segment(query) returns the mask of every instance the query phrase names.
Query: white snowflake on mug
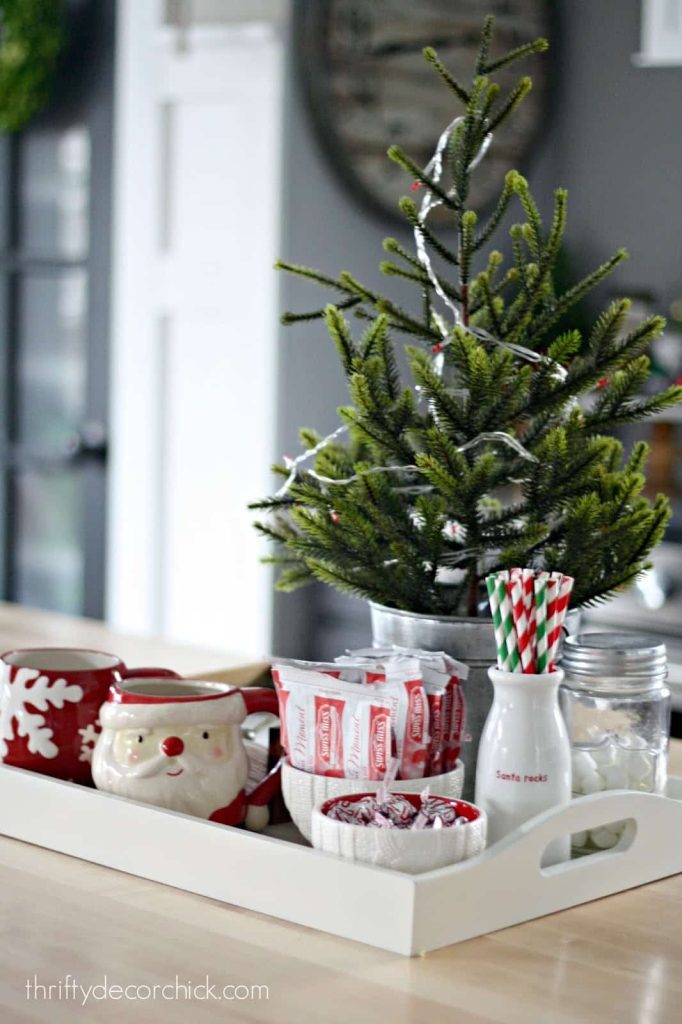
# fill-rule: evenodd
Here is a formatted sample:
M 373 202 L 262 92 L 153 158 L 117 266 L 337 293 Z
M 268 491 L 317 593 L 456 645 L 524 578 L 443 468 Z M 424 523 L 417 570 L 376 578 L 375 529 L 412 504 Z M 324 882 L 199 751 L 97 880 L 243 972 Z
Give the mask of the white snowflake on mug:
M 52 740 L 53 732 L 45 723 L 44 713 L 50 706 L 61 710 L 66 702 L 77 703 L 83 698 L 83 690 L 79 685 L 69 684 L 62 678 L 51 681 L 38 670 L 22 667 L 17 670 L 14 680 L 10 681 L 10 667 L 3 664 L 3 673 L 0 685 L 0 758 L 4 758 L 8 752 L 7 742 L 17 737 L 28 738 L 28 752 L 50 759 L 55 758 L 60 750 Z M 29 711 L 27 705 L 33 706 L 38 712 Z
M 79 761 L 84 762 L 91 762 L 96 742 L 99 735 L 99 731 L 96 727 L 99 723 L 99 719 L 96 724 L 88 723 L 87 726 L 77 729 L 81 739 Z

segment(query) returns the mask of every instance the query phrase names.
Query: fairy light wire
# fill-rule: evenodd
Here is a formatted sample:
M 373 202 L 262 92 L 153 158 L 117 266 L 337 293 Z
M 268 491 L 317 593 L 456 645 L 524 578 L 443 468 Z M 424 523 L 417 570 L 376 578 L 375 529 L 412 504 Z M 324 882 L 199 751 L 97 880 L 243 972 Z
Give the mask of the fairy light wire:
M 413 232 L 418 260 L 423 267 L 437 295 L 453 317 L 454 322 L 451 326 L 440 312 L 432 312 L 432 318 L 443 340 L 432 348 L 436 370 L 441 374 L 444 367 L 444 348 L 452 342 L 454 330 L 460 328 L 482 340 L 505 348 L 521 359 L 536 364 L 551 365 L 552 375 L 562 381 L 566 378 L 567 370 L 548 356 L 520 345 L 497 338 L 481 327 L 464 323 L 461 311 L 445 292 L 433 267 L 428 251 L 423 228 L 430 213 L 443 204 L 443 200 L 426 186 Z M 290 473 L 274 497 L 284 497 L 299 477 L 299 470 L 334 441 L 348 432 L 349 426 L 344 424 L 296 457 L 284 456 L 284 466 Z M 305 473 L 324 487 L 348 486 L 367 476 L 378 474 L 418 474 L 423 472 L 417 465 L 408 464 L 369 467 L 345 478 L 332 478 L 318 473 L 310 467 L 305 467 Z M 460 452 L 467 451 L 482 443 L 499 443 L 511 448 L 518 456 L 528 462 L 538 463 L 537 457 L 527 450 L 519 440 L 504 431 L 485 431 L 456 449 Z M 442 131 L 433 155 L 423 171 L 438 185 L 443 175 L 443 156 L 452 134 L 465 118 L 459 115 Z M 468 168 L 473 171 L 486 155 L 494 135 L 488 132 Z M 394 488 L 407 493 L 420 493 L 432 489 L 427 485 L 408 485 Z M 454 184 L 447 193 L 452 197 L 457 196 Z

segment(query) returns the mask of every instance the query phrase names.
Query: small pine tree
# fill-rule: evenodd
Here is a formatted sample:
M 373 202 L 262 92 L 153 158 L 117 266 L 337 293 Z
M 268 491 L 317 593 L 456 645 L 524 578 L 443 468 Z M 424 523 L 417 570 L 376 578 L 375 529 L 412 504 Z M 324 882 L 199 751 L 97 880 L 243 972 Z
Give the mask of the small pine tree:
M 481 579 L 489 572 L 519 564 L 560 570 L 576 578 L 573 605 L 591 603 L 627 586 L 648 566 L 647 556 L 663 535 L 671 510 L 663 494 L 650 503 L 642 494 L 647 445 L 639 441 L 626 458 L 620 441 L 604 432 L 657 412 L 682 400 L 680 386 L 643 398 L 640 389 L 649 374 L 648 348 L 665 326 L 655 315 L 624 335 L 628 299 L 613 301 L 587 333 L 564 329 L 567 314 L 627 256 L 622 250 L 561 294 L 556 289 L 556 269 L 565 226 L 566 191 L 555 190 L 552 222 L 546 229 L 524 176 L 510 170 L 496 206 L 483 223 L 467 202 L 471 176 L 492 132 L 515 111 L 532 86 L 525 76 L 504 97 L 491 77 L 499 69 L 548 48 L 542 38 L 493 60 L 490 55 L 493 17 L 486 18 L 472 84 L 463 87 L 428 47 L 424 56 L 465 110 L 453 124 L 443 154 L 444 176 L 418 167 L 400 147 L 392 145 L 387 154 L 407 172 L 428 202 L 438 201 L 448 215 L 447 238 L 459 240 L 454 251 L 428 223 L 413 198 L 403 197 L 399 207 L 416 234 L 414 253 L 390 237 L 383 244 L 390 258 L 380 265 L 384 274 L 410 281 L 422 294 L 421 314 L 412 315 L 345 272 L 335 279 L 301 266 L 279 263 L 279 267 L 331 289 L 340 300 L 312 313 L 284 315 L 285 324 L 323 317 L 346 374 L 351 403 L 339 410 L 348 435 L 325 441 L 312 431 L 302 430 L 302 442 L 312 451 L 304 463 L 274 467 L 288 481 L 276 496 L 252 505 L 269 513 L 256 527 L 279 547 L 270 561 L 281 567 L 277 588 L 288 591 L 316 579 L 357 595 L 412 612 L 476 615 L 482 604 Z M 510 266 L 499 251 L 485 249 L 509 211 L 519 209 L 519 221 L 510 227 Z M 394 339 L 398 334 L 415 340 L 406 346 L 413 386 L 400 381 Z M 368 323 L 360 339 L 354 337 L 343 311 Z

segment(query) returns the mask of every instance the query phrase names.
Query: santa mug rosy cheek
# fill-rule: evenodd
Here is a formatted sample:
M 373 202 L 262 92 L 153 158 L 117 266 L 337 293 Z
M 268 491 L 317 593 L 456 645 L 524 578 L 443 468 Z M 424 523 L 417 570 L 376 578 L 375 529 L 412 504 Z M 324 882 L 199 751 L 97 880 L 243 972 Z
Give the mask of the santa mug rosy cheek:
M 98 732 L 98 712 L 112 684 L 129 676 L 149 675 L 179 678 L 175 672 L 160 668 L 128 668 L 118 656 L 103 652 L 77 648 L 36 648 L 6 652 L 0 658 L 0 760 L 5 764 L 80 783 L 91 783 L 90 764 Z
M 262 712 L 278 713 L 275 691 L 259 688 L 234 688 L 222 683 L 185 681 L 177 682 L 164 679 L 132 679 L 112 686 L 100 713 L 102 732 L 96 744 L 92 767 L 95 784 L 99 789 L 136 800 L 230 825 L 245 823 L 249 828 L 258 829 L 267 825 L 267 804 L 279 787 L 279 772 L 272 773 L 246 797 L 248 763 L 240 727 L 248 714 Z

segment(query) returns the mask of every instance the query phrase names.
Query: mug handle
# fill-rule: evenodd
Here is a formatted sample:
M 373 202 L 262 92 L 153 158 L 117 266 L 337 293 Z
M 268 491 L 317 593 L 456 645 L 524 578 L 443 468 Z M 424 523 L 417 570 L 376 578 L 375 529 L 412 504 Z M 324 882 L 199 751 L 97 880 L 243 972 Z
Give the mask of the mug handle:
M 121 671 L 122 678 L 126 679 L 131 678 L 165 678 L 182 679 L 183 677 L 175 671 L 167 669 L 153 667 L 131 668 L 124 667 Z
M 258 713 L 269 713 L 279 717 L 279 704 L 276 691 L 262 687 L 254 688 L 244 687 L 239 689 L 246 708 L 247 715 Z
M 256 688 L 243 687 L 239 691 L 246 707 L 247 715 L 255 713 L 271 713 L 279 718 L 279 704 L 276 692 L 270 689 L 260 687 Z M 263 806 L 269 803 L 280 789 L 281 762 L 279 762 L 248 796 L 247 801 L 250 806 Z
M 282 760 L 281 758 L 265 777 L 252 791 L 247 798 L 247 804 L 250 806 L 260 807 L 265 806 L 280 792 L 281 786 L 281 768 Z

